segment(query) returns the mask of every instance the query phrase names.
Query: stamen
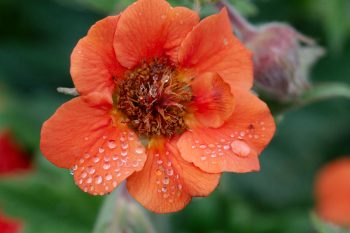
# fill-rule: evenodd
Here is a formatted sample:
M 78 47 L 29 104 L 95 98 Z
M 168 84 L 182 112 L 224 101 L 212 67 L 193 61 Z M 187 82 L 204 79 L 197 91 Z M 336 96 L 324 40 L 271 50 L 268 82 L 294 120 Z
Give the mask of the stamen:
M 180 79 L 176 67 L 170 64 L 167 59 L 155 59 L 148 62 L 144 62 L 138 67 L 132 71 L 126 74 L 126 76 L 121 82 L 117 84 L 118 87 L 116 91 L 118 96 L 117 100 L 116 107 L 127 119 L 128 125 L 141 135 L 149 137 L 156 136 L 171 136 L 182 133 L 187 127 L 184 118 L 187 112 L 186 107 L 192 98 L 192 92 L 188 83 Z

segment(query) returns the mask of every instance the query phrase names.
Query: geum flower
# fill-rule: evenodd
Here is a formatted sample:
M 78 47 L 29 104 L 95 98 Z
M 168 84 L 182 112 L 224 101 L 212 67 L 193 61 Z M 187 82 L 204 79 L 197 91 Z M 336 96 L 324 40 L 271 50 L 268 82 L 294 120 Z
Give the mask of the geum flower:
M 3 233 L 18 233 L 22 232 L 22 223 L 17 220 L 11 219 L 4 215 L 4 214 L 0 212 L 0 232 Z
M 10 130 L 5 130 L 2 132 L 0 132 L 0 177 L 17 174 L 30 171 L 32 167 L 31 166 L 30 156 L 24 152 L 14 139 Z
M 319 216 L 325 221 L 337 225 L 341 227 L 350 228 L 350 156 L 340 158 L 325 165 L 319 172 L 316 177 L 315 186 L 315 191 L 316 211 Z
M 258 155 L 269 142 L 274 134 L 275 127 L 273 119 L 267 106 L 249 91 L 252 85 L 252 69 L 251 54 L 242 45 L 232 33 L 226 10 L 200 21 L 196 12 L 183 7 L 172 8 L 165 0 L 139 0 L 119 15 L 108 17 L 96 23 L 84 38 L 79 41 L 71 56 L 71 74 L 76 88 L 81 96 L 66 103 L 43 125 L 41 136 L 41 150 L 48 160 L 60 167 L 73 169 L 75 182 L 83 190 L 91 194 L 100 195 L 109 193 L 123 181 L 127 179 L 127 189 L 133 197 L 149 210 L 160 213 L 173 212 L 181 209 L 188 204 L 192 196 L 208 196 L 218 184 L 221 173 L 226 171 L 235 172 L 247 172 L 259 170 Z

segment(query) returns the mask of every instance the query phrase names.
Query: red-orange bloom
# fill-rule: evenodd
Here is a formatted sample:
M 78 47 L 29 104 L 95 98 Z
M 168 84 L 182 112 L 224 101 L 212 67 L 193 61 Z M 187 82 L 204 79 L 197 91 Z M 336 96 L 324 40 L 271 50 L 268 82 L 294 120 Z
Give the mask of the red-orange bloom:
M 1 211 L 0 213 L 0 232 L 3 233 L 18 233 L 22 232 L 22 228 L 21 223 L 20 223 L 16 220 L 10 219 L 2 215 Z
M 200 21 L 196 12 L 183 7 L 172 8 L 165 0 L 139 0 L 119 15 L 108 17 L 96 23 L 90 30 L 87 36 L 80 40 L 72 54 L 71 61 L 71 74 L 76 88 L 81 96 L 66 103 L 43 125 L 41 137 L 41 148 L 44 155 L 57 166 L 73 169 L 75 182 L 86 192 L 102 195 L 110 192 L 126 178 L 129 193 L 147 208 L 158 213 L 173 212 L 185 207 L 193 196 L 208 196 L 218 184 L 221 173 L 226 171 L 239 172 L 259 171 L 258 155 L 269 142 L 274 134 L 275 127 L 273 119 L 267 106 L 249 91 L 252 85 L 252 67 L 251 54 L 232 33 L 226 10 Z
M 6 175 L 24 171 L 29 170 L 31 166 L 29 156 L 21 150 L 21 148 L 15 142 L 9 131 L 5 131 L 0 133 L 0 175 Z
M 315 191 L 316 201 L 316 210 L 319 216 L 326 221 L 336 224 L 341 226 L 350 227 L 350 157 L 344 157 L 326 165 L 319 173 L 316 179 Z

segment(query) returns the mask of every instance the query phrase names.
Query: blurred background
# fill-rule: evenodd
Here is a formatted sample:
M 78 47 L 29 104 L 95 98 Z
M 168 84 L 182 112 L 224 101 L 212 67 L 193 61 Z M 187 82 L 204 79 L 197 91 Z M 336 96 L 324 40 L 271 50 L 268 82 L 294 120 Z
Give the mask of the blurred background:
M 130 4 L 131 0 L 0 0 L 0 131 L 3 148 L 0 152 L 0 213 L 15 219 L 21 223 L 25 233 L 87 233 L 92 232 L 103 198 L 90 196 L 82 192 L 75 185 L 69 171 L 57 168 L 45 160 L 39 150 L 40 129 L 43 122 L 52 115 L 57 108 L 71 97 L 57 93 L 56 87 L 73 87 L 69 72 L 70 54 L 79 39 L 83 37 L 92 24 L 110 14 L 115 14 Z M 330 98 L 304 106 L 279 113 L 277 131 L 272 142 L 261 156 L 261 172 L 248 174 L 225 174 L 218 189 L 208 198 L 197 198 L 181 212 L 167 215 L 155 215 L 145 210 L 156 232 L 187 233 L 193 232 L 212 233 L 234 232 L 239 233 L 311 233 L 315 231 L 310 220 L 310 213 L 314 206 L 314 197 L 313 193 L 315 174 L 327 162 L 343 155 L 350 155 L 350 100 L 345 98 Z M 350 85 L 350 0 L 232 0 L 231 2 L 254 24 L 275 21 L 287 22 L 301 32 L 313 38 L 327 50 L 326 54 L 315 66 L 309 77 L 315 84 L 328 82 Z M 212 4 L 203 4 L 201 14 L 203 17 L 218 11 Z M 193 2 L 189 0 L 173 0 L 171 5 L 184 5 L 193 8 Z M 20 164 L 18 168 L 11 170 L 11 163 Z

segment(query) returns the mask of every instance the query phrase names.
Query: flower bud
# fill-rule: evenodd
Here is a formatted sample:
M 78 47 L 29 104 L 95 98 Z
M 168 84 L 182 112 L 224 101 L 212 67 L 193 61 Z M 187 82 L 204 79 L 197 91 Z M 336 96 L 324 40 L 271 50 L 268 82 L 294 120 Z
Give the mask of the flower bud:
M 292 27 L 286 24 L 280 23 L 269 23 L 256 27 L 247 22 L 234 8 L 224 1 L 220 1 L 216 4 L 220 7 L 227 6 L 231 21 L 236 31 L 239 35 L 243 43 L 253 52 L 254 70 L 254 76 L 255 84 L 258 90 L 266 94 L 271 98 L 280 101 L 290 101 L 295 99 L 307 89 L 311 86 L 308 79 L 311 66 L 324 54 L 324 50 L 320 47 L 311 39 L 301 34 Z

